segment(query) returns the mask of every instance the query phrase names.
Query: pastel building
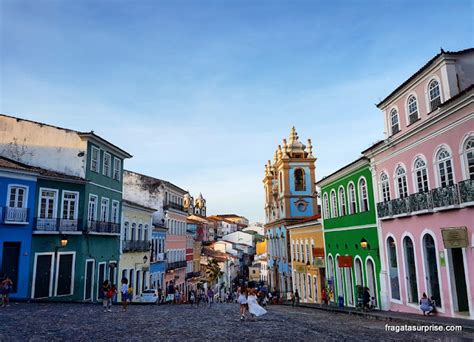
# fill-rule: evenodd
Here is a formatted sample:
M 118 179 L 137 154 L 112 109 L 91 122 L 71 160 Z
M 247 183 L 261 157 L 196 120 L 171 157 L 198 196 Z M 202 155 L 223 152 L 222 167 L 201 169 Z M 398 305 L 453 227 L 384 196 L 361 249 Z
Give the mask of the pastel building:
M 386 295 L 388 310 L 419 313 L 418 302 L 424 292 L 435 300 L 439 316 L 474 318 L 474 81 L 474 48 L 461 51 L 439 53 L 377 105 L 384 115 L 386 138 L 363 152 L 370 159 L 377 207 L 381 256 L 381 296 Z
M 292 273 L 288 226 L 295 224 L 305 218 L 319 214 L 315 193 L 315 163 L 316 159 L 312 154 L 312 148 L 311 141 L 306 145 L 300 142 L 294 126 L 287 140 L 283 139 L 283 145 L 279 145 L 275 153 L 273 161 L 266 164 L 263 182 L 265 193 L 265 223 L 264 228 L 267 241 L 269 285 L 272 289 L 276 288 L 282 296 L 292 290 Z

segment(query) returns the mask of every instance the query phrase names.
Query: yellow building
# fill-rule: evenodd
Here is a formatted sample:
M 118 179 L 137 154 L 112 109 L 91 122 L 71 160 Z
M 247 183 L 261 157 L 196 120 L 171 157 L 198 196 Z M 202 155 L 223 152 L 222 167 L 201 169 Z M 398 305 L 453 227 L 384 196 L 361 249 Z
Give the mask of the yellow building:
M 262 254 L 266 255 L 266 249 L 267 243 L 266 245 L 266 240 L 259 242 L 256 243 L 256 255 L 262 255 Z
M 290 237 L 290 247 L 292 264 L 292 271 L 293 291 L 298 290 L 301 302 L 308 303 L 321 303 L 321 290 L 325 284 L 324 243 L 320 215 L 315 215 L 304 220 L 297 224 L 288 226 Z

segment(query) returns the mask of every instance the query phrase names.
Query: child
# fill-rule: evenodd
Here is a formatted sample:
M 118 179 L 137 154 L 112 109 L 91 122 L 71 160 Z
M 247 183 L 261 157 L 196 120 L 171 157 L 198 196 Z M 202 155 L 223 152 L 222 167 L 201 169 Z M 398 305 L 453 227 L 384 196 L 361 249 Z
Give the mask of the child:
M 108 297 L 109 291 L 111 288 L 110 284 L 108 280 L 106 280 L 103 282 L 102 289 L 102 300 L 103 304 L 104 312 L 111 312 L 111 298 Z
M 128 303 L 127 304 L 128 294 L 128 279 L 124 277 L 121 282 L 122 283 L 121 288 L 121 296 L 123 308 L 123 311 L 127 311 L 127 307 Z
M 9 295 L 13 287 L 13 283 L 11 279 L 7 276 L 5 276 L 4 280 L 0 283 L 2 297 L 3 301 L 2 306 L 10 306 L 9 301 Z

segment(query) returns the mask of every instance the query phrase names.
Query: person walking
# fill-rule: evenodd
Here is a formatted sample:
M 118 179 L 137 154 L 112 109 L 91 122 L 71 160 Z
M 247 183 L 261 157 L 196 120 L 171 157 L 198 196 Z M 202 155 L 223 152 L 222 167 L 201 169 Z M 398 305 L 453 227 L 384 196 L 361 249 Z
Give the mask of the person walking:
M 244 284 L 243 286 L 238 288 L 237 293 L 237 302 L 239 303 L 240 307 L 240 319 L 242 322 L 245 318 L 245 314 L 247 309 L 247 296 L 248 294 L 247 289 Z
M 249 313 L 250 313 L 252 318 L 257 317 L 258 317 L 267 313 L 267 311 L 258 304 L 257 299 L 256 290 L 254 289 L 250 289 L 248 293 L 247 301 L 248 309 Z
M 328 305 L 328 302 L 326 289 L 324 286 L 321 291 L 321 296 L 322 304 L 326 306 Z
M 191 307 L 193 307 L 195 302 L 195 294 L 194 290 L 191 290 L 189 296 L 189 301 L 191 305 Z
M 128 279 L 124 277 L 121 281 L 121 296 L 123 311 L 127 311 L 128 301 Z
M 295 298 L 296 306 L 299 306 L 300 300 L 300 296 L 297 288 L 294 295 Z
M 296 306 L 295 305 L 295 296 L 292 290 L 290 293 L 290 298 L 292 307 Z
M 9 295 L 11 293 L 13 286 L 13 281 L 7 276 L 9 275 L 4 275 L 4 278 L 0 285 L 0 289 L 2 297 L 2 306 L 4 307 L 8 307 L 10 306 Z
M 207 290 L 207 294 L 209 306 L 210 308 L 213 302 L 214 297 L 214 293 L 212 289 L 210 288 Z
M 101 297 L 102 301 L 103 307 L 104 312 L 111 311 L 109 307 L 109 303 L 110 301 L 108 297 L 108 293 L 110 289 L 110 282 L 107 280 L 105 280 L 102 285 Z
M 371 308 L 370 305 L 371 298 L 370 293 L 368 287 L 366 287 L 364 288 L 363 297 L 363 309 L 365 310 L 369 310 Z

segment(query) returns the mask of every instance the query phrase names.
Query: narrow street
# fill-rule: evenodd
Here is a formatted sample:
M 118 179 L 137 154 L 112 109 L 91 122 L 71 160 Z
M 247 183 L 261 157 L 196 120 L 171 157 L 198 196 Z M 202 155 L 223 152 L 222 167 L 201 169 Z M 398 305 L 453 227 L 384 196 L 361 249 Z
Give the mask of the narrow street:
M 269 306 L 269 313 L 254 321 L 239 321 L 237 304 L 215 304 L 211 308 L 202 306 L 198 308 L 185 305 L 167 306 L 141 305 L 131 306 L 125 314 L 119 306 L 113 307 L 113 313 L 104 313 L 100 305 L 64 304 L 33 304 L 19 303 L 7 308 L 1 308 L 0 341 L 82 341 L 99 340 L 122 341 L 127 340 L 140 341 L 217 340 L 250 341 L 258 340 L 267 341 L 273 340 L 314 341 L 318 339 L 333 340 L 367 340 L 371 341 L 416 339 L 435 340 L 462 338 L 469 340 L 474 339 L 474 334 L 468 332 L 432 333 L 398 333 L 385 331 L 385 324 L 400 324 L 304 308 L 293 308 L 286 306 Z

